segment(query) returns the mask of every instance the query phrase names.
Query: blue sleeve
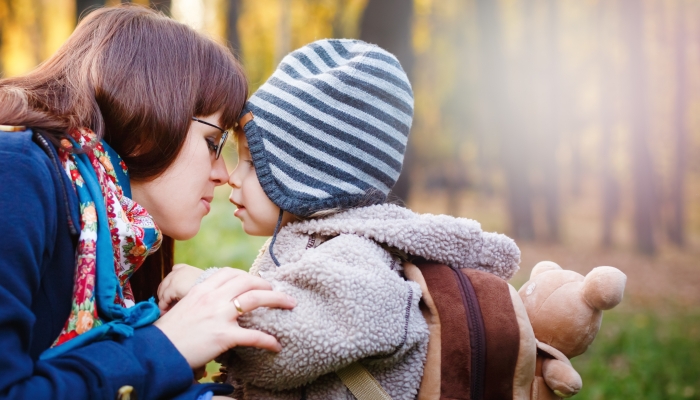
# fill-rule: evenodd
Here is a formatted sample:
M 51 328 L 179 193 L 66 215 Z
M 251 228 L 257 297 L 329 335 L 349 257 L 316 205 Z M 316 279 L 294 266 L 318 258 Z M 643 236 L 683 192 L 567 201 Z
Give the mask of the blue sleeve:
M 56 191 L 48 159 L 32 141 L 25 140 L 23 145 L 7 150 L 6 140 L 0 140 L 0 168 L 0 345 L 0 399 L 114 399 L 121 385 L 133 385 L 140 400 L 161 398 L 196 399 L 200 393 L 194 393 L 201 385 L 193 385 L 193 374 L 187 362 L 162 332 L 153 326 L 138 329 L 132 337 L 117 341 L 105 341 L 94 343 L 48 360 L 34 360 L 29 353 L 32 331 L 37 321 L 32 309 L 33 299 L 41 288 L 42 264 L 51 268 L 52 244 L 56 239 L 57 211 Z
M 211 383 L 207 384 L 193 384 L 188 390 L 173 398 L 172 400 L 210 400 L 215 395 L 230 395 L 233 391 L 233 386 L 226 384 L 220 384 Z

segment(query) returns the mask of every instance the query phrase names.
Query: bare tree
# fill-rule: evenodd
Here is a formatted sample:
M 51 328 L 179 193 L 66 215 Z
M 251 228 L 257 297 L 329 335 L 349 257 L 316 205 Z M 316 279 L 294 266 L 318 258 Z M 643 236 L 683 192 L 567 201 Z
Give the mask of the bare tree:
M 78 23 L 83 15 L 92 8 L 95 8 L 104 5 L 104 0 L 100 1 L 101 0 L 76 0 L 76 20 Z
M 476 0 L 476 8 L 479 37 L 479 64 L 481 86 L 480 93 L 485 102 L 485 116 L 488 125 L 492 126 L 499 140 L 500 152 L 508 190 L 507 201 L 512 234 L 516 239 L 533 240 L 535 236 L 532 212 L 531 189 L 528 166 L 526 156 L 527 140 L 518 121 L 521 119 L 518 110 L 509 94 L 508 82 L 509 78 L 504 55 L 502 23 L 499 11 L 499 2 L 488 0 Z
M 171 15 L 172 4 L 172 0 L 149 0 L 149 4 L 151 8 L 155 9 L 162 12 L 167 15 Z
M 545 215 L 548 237 L 550 241 L 556 242 L 560 240 L 560 210 L 559 187 L 559 171 L 556 155 L 560 140 L 560 133 L 563 123 L 563 107 L 560 107 L 562 94 L 561 88 L 562 82 L 561 75 L 560 50 L 558 45 L 559 33 L 559 0 L 548 0 L 546 4 L 548 9 L 547 21 L 545 25 L 544 44 L 545 49 L 543 58 L 545 65 L 541 70 L 543 73 L 538 80 L 542 83 L 545 90 L 547 110 L 544 114 L 546 119 L 543 125 L 543 139 L 539 146 L 541 154 L 539 161 L 543 180 L 542 190 L 544 197 Z
M 445 191 L 447 195 L 447 213 L 453 215 L 460 215 L 463 196 L 465 191 L 471 188 L 473 175 L 464 156 L 463 150 L 471 133 L 479 131 L 474 104 L 480 101 L 473 87 L 472 76 L 466 70 L 449 77 L 449 89 L 441 99 L 440 103 L 434 105 L 442 117 L 441 134 L 447 137 L 451 146 L 439 163 L 440 167 L 436 172 L 442 176 L 433 178 L 442 182 L 440 189 Z M 439 24 L 435 15 L 430 15 L 434 25 L 433 35 L 445 37 L 452 43 L 459 44 L 451 50 L 455 65 L 466 67 L 473 61 L 472 48 L 468 45 L 471 33 L 465 28 L 474 20 L 466 5 L 465 5 L 454 11 L 456 15 L 453 21 L 448 24 Z M 482 152 L 478 160 L 481 177 L 481 188 L 487 193 L 490 188 L 489 171 Z M 436 59 L 425 60 L 430 63 L 431 72 L 422 72 L 436 75 L 444 61 L 440 57 Z M 485 138 L 477 134 L 475 138 L 478 142 Z M 435 77 L 430 79 L 438 82 L 440 78 Z
M 274 53 L 275 64 L 278 64 L 292 49 L 291 34 L 292 36 L 291 25 L 291 0 L 280 0 L 280 9 L 281 7 L 279 24 L 276 30 L 275 52 Z
M 241 48 L 241 44 L 238 29 L 238 21 L 240 14 L 241 0 L 228 0 L 227 19 L 227 40 L 229 45 L 234 52 L 240 57 Z
M 650 134 L 648 121 L 649 111 L 647 83 L 647 61 L 645 57 L 643 45 L 644 37 L 644 3 L 637 0 L 625 0 L 626 9 L 624 15 L 628 17 L 626 41 L 628 48 L 630 65 L 628 86 L 630 106 L 631 146 L 632 155 L 634 212 L 633 216 L 636 245 L 640 251 L 646 254 L 653 254 L 656 250 L 656 245 L 654 237 L 654 219 L 656 211 L 655 186 L 655 177 L 649 145 Z
M 601 127 L 600 158 L 601 162 L 600 175 L 602 198 L 602 222 L 603 226 L 602 239 L 602 245 L 607 248 L 613 245 L 612 227 L 614 219 L 618 215 L 619 203 L 619 186 L 612 163 L 613 158 L 611 148 L 612 144 L 614 109 L 614 87 L 610 86 L 616 81 L 609 55 L 607 51 L 611 35 L 609 14 L 610 10 L 614 10 L 615 2 L 611 0 L 607 2 L 599 2 L 597 11 L 598 35 L 597 40 L 598 50 L 600 95 L 599 100 L 599 115 Z
M 367 42 L 377 44 L 397 56 L 410 80 L 413 75 L 414 57 L 412 46 L 413 1 L 407 0 L 369 0 L 364 11 L 360 25 L 360 39 Z M 407 202 L 411 187 L 411 178 L 412 172 L 415 167 L 415 151 L 410 141 L 404 157 L 403 170 L 396 184 L 392 190 L 392 195 Z
M 2 49 L 4 31 L 3 26 L 9 18 L 9 6 L 10 8 L 9 0 L 0 0 L 0 22 L 2 22 L 2 25 L 0 25 L 0 54 L 3 54 Z M 0 56 L 0 79 L 4 78 L 4 60 Z
M 685 0 L 677 0 L 675 39 L 675 68 L 676 86 L 673 128 L 675 135 L 675 156 L 670 190 L 671 216 L 669 227 L 669 236 L 671 241 L 678 246 L 683 246 L 685 242 L 685 228 L 684 224 L 685 214 L 684 189 L 685 173 L 687 160 L 686 151 L 688 133 L 686 120 L 688 105 L 686 60 L 686 33 Z

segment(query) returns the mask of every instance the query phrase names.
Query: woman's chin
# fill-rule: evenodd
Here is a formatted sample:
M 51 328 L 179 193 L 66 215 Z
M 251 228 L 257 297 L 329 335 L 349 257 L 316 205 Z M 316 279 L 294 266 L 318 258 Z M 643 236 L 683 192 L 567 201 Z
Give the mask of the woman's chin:
M 161 229 L 163 234 L 172 238 L 175 240 L 182 241 L 192 239 L 199 232 L 201 225 L 201 219 L 196 223 L 189 224 L 186 226 L 182 225 L 175 228 L 171 230 Z

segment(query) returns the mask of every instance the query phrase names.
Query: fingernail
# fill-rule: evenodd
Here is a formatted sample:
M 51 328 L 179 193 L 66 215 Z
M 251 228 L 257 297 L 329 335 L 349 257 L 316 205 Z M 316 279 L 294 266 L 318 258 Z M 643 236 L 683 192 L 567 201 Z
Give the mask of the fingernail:
M 291 303 L 291 305 L 295 306 L 297 304 L 296 299 L 291 296 L 288 295 L 287 297 L 289 302 Z

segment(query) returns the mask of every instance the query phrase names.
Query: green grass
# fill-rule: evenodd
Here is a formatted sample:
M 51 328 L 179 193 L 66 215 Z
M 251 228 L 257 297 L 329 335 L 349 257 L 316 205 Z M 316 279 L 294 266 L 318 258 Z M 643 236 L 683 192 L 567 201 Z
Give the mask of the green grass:
M 662 314 L 651 310 L 641 312 L 612 310 L 605 313 L 602 328 L 591 348 L 584 354 L 572 360 L 573 365 L 581 375 L 583 380 L 583 389 L 575 398 L 580 400 L 591 399 L 700 399 L 700 312 L 685 310 Z
M 225 186 L 216 190 L 210 214 L 203 219 L 200 231 L 195 237 L 189 240 L 176 242 L 175 263 L 186 263 L 204 269 L 214 266 L 218 267 L 227 266 L 247 270 L 257 255 L 260 248 L 267 238 L 248 236 L 243 230 L 240 221 L 233 215 L 235 208 L 227 199 L 231 189 Z

